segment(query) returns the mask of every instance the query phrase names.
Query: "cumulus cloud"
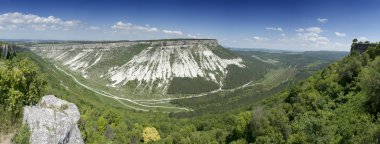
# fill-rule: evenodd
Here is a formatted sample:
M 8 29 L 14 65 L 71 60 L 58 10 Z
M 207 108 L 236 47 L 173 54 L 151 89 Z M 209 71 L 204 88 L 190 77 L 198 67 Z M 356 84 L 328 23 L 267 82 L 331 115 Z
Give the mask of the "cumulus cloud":
M 308 32 L 315 33 L 321 33 L 324 31 L 319 27 L 308 27 L 310 28 L 306 28 L 307 33 Z
M 329 19 L 323 18 L 318 18 L 317 21 L 321 23 L 326 23 L 328 20 Z
M 145 26 L 135 25 L 131 23 L 126 23 L 126 24 L 121 21 L 118 22 L 111 27 L 113 29 L 117 31 L 118 30 L 131 31 L 135 31 L 152 32 L 156 32 L 159 30 L 155 27 L 151 27 L 148 25 Z
M 267 27 L 266 30 L 270 30 L 283 32 L 283 29 L 280 27 Z
M 182 35 L 184 34 L 180 31 L 166 30 L 162 30 L 162 32 L 166 34 L 171 34 Z
M 347 35 L 345 33 L 335 32 L 335 35 L 339 37 L 343 37 Z
M 324 31 L 321 28 L 317 27 L 308 27 L 310 28 L 306 28 L 298 31 L 297 36 L 300 41 L 305 44 L 309 44 L 313 45 L 317 47 L 328 45 L 328 44 L 330 40 L 326 37 L 319 35 Z
M 53 17 L 55 16 L 42 17 L 37 15 L 31 14 L 25 14 L 17 12 L 12 12 L 14 13 L 7 13 L 0 15 L 0 29 L 7 30 L 11 30 L 19 28 L 20 29 L 33 29 L 37 31 L 43 31 L 48 29 L 57 30 L 63 29 L 63 30 L 67 29 L 71 27 L 77 26 L 80 22 L 79 20 L 68 20 L 66 21 L 59 18 Z

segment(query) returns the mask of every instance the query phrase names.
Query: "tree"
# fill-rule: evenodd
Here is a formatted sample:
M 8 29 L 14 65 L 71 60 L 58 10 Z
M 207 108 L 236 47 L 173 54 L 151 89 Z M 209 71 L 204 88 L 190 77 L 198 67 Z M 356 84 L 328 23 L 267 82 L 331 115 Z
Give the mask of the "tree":
M 252 113 L 250 112 L 242 112 L 244 113 L 240 113 L 237 118 L 235 123 L 236 125 L 235 129 L 236 135 L 238 138 L 243 137 L 244 137 L 246 133 L 247 135 L 247 132 L 250 120 L 252 116 Z
M 130 139 L 129 143 L 131 144 L 135 144 L 139 143 L 139 142 L 142 138 L 142 126 L 137 123 L 135 123 L 132 130 L 129 135 L 129 141 Z
M 15 59 L 13 60 L 6 60 L 5 64 L 0 67 L 0 105 L 2 105 L 4 109 L 7 109 L 12 115 L 13 122 L 18 117 L 19 117 L 22 111 L 22 107 L 25 105 L 32 105 L 37 103 L 41 97 L 43 93 L 44 88 L 46 84 L 45 76 L 39 73 L 37 66 L 28 59 L 23 59 L 21 60 Z
M 8 100 L 8 105 L 7 109 L 12 113 L 12 122 L 14 123 L 16 118 L 21 114 L 23 105 L 23 94 L 19 91 L 12 88 L 11 88 L 8 94 L 9 99 Z
M 372 62 L 370 67 L 364 69 L 360 76 L 361 80 L 361 87 L 364 92 L 369 98 L 368 102 L 369 108 L 370 111 L 374 113 L 380 112 L 380 57 L 378 57 Z
M 358 42 L 358 39 L 354 38 L 356 39 L 352 39 L 354 40 L 351 42 L 356 43 Z
M 146 127 L 145 129 L 144 127 L 143 134 L 143 139 L 144 143 L 150 142 L 154 142 L 159 140 L 161 139 L 159 134 L 157 130 L 153 127 Z
M 103 133 L 106 127 L 107 123 L 107 121 L 102 117 L 104 116 L 100 116 L 97 122 L 98 130 L 99 132 Z
M 375 59 L 375 57 L 380 55 L 380 45 L 375 46 L 377 47 L 369 47 L 367 50 L 367 52 L 371 59 Z

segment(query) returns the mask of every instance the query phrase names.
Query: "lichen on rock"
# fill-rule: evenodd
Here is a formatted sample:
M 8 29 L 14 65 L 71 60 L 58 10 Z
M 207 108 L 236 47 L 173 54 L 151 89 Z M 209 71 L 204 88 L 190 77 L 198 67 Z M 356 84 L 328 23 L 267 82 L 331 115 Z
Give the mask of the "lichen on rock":
M 30 144 L 50 144 L 54 143 L 67 144 L 80 144 L 84 143 L 81 134 L 77 125 L 76 124 L 80 117 L 80 114 L 75 104 L 59 99 L 52 95 L 48 95 L 43 97 L 40 103 L 35 106 L 28 106 L 24 107 L 23 122 L 27 124 L 29 128 L 30 132 Z

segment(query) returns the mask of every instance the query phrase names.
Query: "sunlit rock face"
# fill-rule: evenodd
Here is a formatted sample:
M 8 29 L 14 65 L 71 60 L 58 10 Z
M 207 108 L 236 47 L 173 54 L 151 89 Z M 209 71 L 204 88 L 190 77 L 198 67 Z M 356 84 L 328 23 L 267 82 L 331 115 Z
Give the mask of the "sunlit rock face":
M 210 39 L 196 40 L 184 39 L 182 40 L 167 40 L 145 41 L 118 42 L 104 43 L 78 44 L 45 45 L 32 47 L 32 50 L 43 56 L 53 60 L 75 72 L 81 73 L 84 78 L 90 79 L 103 78 L 107 80 L 107 86 L 112 87 L 121 87 L 132 81 L 137 81 L 136 87 L 140 87 L 149 91 L 153 89 L 157 89 L 165 94 L 171 81 L 175 77 L 187 77 L 191 78 L 200 77 L 221 85 L 224 78 L 228 72 L 227 66 L 232 65 L 236 65 L 240 67 L 245 67 L 242 59 L 238 57 L 230 58 L 223 58 L 214 53 L 214 51 L 221 48 L 216 40 Z M 103 62 L 113 60 L 114 57 L 130 52 L 129 50 L 138 45 L 144 45 L 144 48 L 140 49 L 137 53 L 127 58 L 128 60 L 114 65 L 111 61 L 105 66 Z M 102 73 L 92 74 L 95 68 Z M 123 61 L 123 59 L 116 59 L 115 57 L 114 61 Z M 98 70 L 100 66 L 104 71 Z
M 24 107 L 23 122 L 27 124 L 29 128 L 30 132 L 30 144 L 51 144 L 55 143 L 68 144 L 82 144 L 84 143 L 79 129 L 77 123 L 80 118 L 80 114 L 78 109 L 75 104 L 59 99 L 52 95 L 48 95 L 43 97 L 40 103 L 35 106 L 28 106 Z

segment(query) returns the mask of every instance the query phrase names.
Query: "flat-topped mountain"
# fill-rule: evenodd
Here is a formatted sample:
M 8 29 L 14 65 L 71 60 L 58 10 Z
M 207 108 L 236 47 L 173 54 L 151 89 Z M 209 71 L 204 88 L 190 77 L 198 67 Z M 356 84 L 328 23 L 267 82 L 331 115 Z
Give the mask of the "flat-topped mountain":
M 58 67 L 62 67 L 68 70 L 81 79 L 90 83 L 95 82 L 101 87 L 105 88 L 130 89 L 134 91 L 141 91 L 166 94 L 167 93 L 197 93 L 210 91 L 225 87 L 226 83 L 226 78 L 231 71 L 241 71 L 248 68 L 243 59 L 220 46 L 216 39 L 170 39 L 166 40 L 148 40 L 134 41 L 86 42 L 48 43 L 41 43 L 33 45 L 31 49 L 38 54 L 53 61 Z M 249 82 L 250 78 L 248 76 L 245 82 Z M 240 85 L 246 84 L 242 81 Z

